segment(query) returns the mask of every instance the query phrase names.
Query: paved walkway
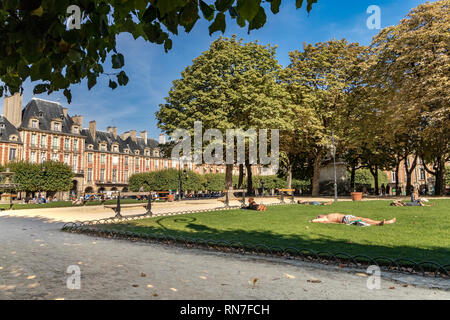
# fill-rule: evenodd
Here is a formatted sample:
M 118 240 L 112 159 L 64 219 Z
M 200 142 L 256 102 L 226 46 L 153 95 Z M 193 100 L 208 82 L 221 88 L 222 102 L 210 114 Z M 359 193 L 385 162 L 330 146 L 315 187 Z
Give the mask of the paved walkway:
M 23 217 L 44 219 L 56 222 L 68 222 L 94 220 L 103 219 L 115 216 L 113 209 L 105 208 L 101 206 L 81 206 L 79 207 L 47 208 L 43 209 L 33 209 L 4 211 L 1 215 L 9 215 L 17 217 Z M 152 203 L 152 212 L 156 214 L 162 213 L 195 210 L 206 210 L 224 207 L 224 203 L 216 199 L 207 199 L 203 200 L 193 200 L 170 202 Z M 122 215 L 133 215 L 145 213 L 145 208 L 141 207 L 127 208 L 126 203 L 121 208 Z M 256 198 L 256 202 L 267 204 L 280 202 L 280 200 L 275 198 Z M 239 206 L 241 202 L 234 200 L 229 202 L 231 206 Z M 330 199 L 314 198 L 321 201 L 328 201 Z M 285 199 L 287 203 L 291 199 Z
M 368 290 L 366 277 L 353 271 L 331 270 L 319 265 L 313 265 L 298 262 L 294 265 L 266 260 L 195 250 L 190 250 L 162 245 L 98 238 L 85 235 L 68 233 L 60 231 L 62 224 L 45 218 L 16 217 L 3 214 L 0 218 L 0 299 L 446 299 L 450 299 L 450 292 L 411 286 L 404 287 L 400 283 L 383 279 L 379 290 Z M 71 290 L 67 288 L 67 268 L 72 265 L 79 266 L 81 273 L 81 290 Z

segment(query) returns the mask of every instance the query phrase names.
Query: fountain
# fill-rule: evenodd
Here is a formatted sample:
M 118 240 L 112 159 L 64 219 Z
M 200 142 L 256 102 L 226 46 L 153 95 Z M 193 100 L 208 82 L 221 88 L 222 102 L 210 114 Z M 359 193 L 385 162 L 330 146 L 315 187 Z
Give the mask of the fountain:
M 17 190 L 18 184 L 11 182 L 11 177 L 13 177 L 15 173 L 10 171 L 9 167 L 8 169 L 7 167 L 6 172 L 0 172 L 0 177 L 4 178 L 4 182 L 0 182 L 0 189 L 4 191 L 9 191 L 9 193 L 4 193 L 0 196 L 2 201 L 7 200 L 9 200 L 10 207 L 9 209 L 11 210 L 13 205 L 12 201 L 13 197 L 13 191 Z

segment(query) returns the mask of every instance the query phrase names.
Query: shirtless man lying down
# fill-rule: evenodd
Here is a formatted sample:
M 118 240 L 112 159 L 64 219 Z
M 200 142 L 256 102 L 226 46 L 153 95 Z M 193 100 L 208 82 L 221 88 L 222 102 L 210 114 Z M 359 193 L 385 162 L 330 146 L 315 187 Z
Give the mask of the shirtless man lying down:
M 382 226 L 386 224 L 392 224 L 396 222 L 396 218 L 389 220 L 378 221 L 366 218 L 358 217 L 351 215 L 346 215 L 338 213 L 334 213 L 326 215 L 320 215 L 315 219 L 310 222 L 316 223 L 335 224 L 359 225 L 360 226 Z

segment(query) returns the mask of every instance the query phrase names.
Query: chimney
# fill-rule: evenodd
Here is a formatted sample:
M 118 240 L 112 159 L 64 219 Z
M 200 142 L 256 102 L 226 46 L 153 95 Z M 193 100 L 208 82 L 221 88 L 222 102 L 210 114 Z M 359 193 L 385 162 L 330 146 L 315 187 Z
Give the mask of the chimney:
M 89 130 L 92 137 L 95 142 L 96 136 L 96 121 L 94 120 L 89 122 Z
M 147 143 L 147 131 L 145 130 L 140 132 L 140 136 L 144 141 L 146 145 Z
M 129 132 L 130 134 L 130 138 L 131 136 L 132 141 L 136 142 L 137 141 L 136 130 L 130 130 Z
M 69 116 L 68 115 L 68 108 L 64 107 L 62 108 L 64 116 L 65 117 Z
M 71 118 L 73 122 L 81 127 L 83 126 L 83 116 L 81 115 L 76 115 Z
M 166 138 L 164 134 L 160 134 L 159 137 L 159 144 L 166 144 Z
M 115 137 L 113 138 L 117 138 L 117 128 L 115 127 L 107 127 L 107 132 L 113 135 Z
M 13 124 L 16 128 L 20 126 L 22 119 L 22 95 L 19 93 L 17 93 L 10 97 L 5 96 L 4 99 L 4 115 L 7 120 Z

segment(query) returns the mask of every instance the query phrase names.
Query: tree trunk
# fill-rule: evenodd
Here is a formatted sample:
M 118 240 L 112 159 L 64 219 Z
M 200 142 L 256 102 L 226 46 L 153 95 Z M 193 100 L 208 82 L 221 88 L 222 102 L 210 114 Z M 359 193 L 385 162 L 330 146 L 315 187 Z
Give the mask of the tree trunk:
M 439 158 L 436 159 L 434 167 L 434 171 L 430 170 L 424 162 L 424 167 L 427 172 L 435 176 L 435 194 L 433 195 L 437 195 L 440 196 L 445 194 L 446 183 L 445 182 L 445 175 L 446 171 L 445 164 L 445 160 L 444 155 L 440 155 Z
M 399 168 L 400 164 L 401 163 L 397 162 L 395 170 L 396 173 L 395 178 L 395 187 L 396 191 L 395 195 L 397 196 L 400 195 L 399 190 Z
M 253 194 L 253 186 L 251 165 L 247 159 L 246 163 L 247 175 L 247 194 L 249 195 Z
M 287 169 L 287 188 L 290 189 L 292 188 L 292 183 L 293 165 L 290 163 L 289 162 Z
M 226 164 L 225 182 L 225 189 L 228 190 L 233 189 L 233 164 Z
M 239 174 L 238 185 L 238 189 L 241 189 L 243 184 L 244 174 L 244 166 L 243 164 L 239 164 Z
M 314 171 L 312 181 L 312 196 L 319 196 L 320 192 L 320 180 L 319 182 L 320 177 L 320 173 L 322 158 L 320 154 L 316 157 L 316 158 L 314 162 Z
M 416 167 L 418 157 L 416 154 L 410 169 L 407 163 L 407 160 L 405 160 L 406 176 L 406 183 L 407 181 L 406 188 L 406 193 L 407 195 L 411 195 L 413 191 L 412 182 L 411 176 L 413 171 Z M 407 159 L 407 156 L 404 158 Z
M 378 167 L 376 164 L 373 169 L 371 166 L 369 169 L 374 179 L 375 193 L 376 196 L 380 195 L 379 194 L 379 189 L 378 172 Z
M 356 164 L 353 163 L 352 166 L 351 170 L 350 187 L 351 192 L 357 191 L 355 189 L 355 182 L 356 168 Z

